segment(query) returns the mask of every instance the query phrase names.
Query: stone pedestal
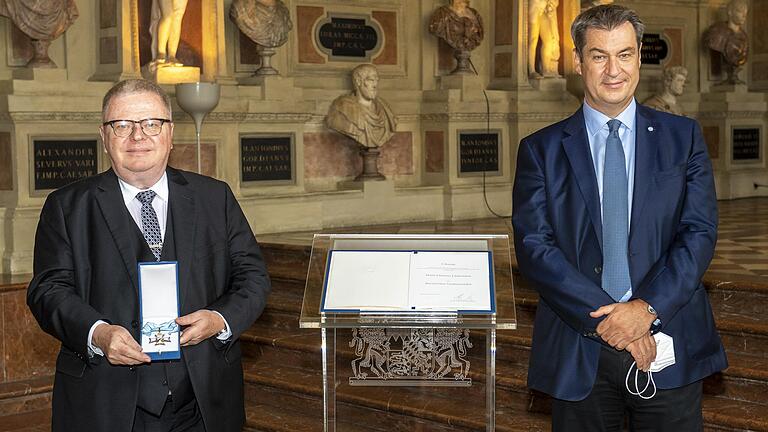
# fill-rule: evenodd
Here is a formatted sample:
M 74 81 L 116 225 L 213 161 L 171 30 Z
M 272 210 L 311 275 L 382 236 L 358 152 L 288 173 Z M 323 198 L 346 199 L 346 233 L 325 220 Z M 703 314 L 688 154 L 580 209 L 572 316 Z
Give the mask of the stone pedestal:
M 27 80 L 51 82 L 62 82 L 67 80 L 67 69 L 49 68 L 22 68 L 13 70 L 12 75 L 12 79 L 23 80 Z
M 199 82 L 201 74 L 199 67 L 181 66 L 166 66 L 157 68 L 154 72 L 145 73 L 145 78 L 149 79 L 159 84 L 168 84 L 191 83 Z
M 768 183 L 768 172 L 766 172 L 766 121 L 765 117 L 768 106 L 764 93 L 750 92 L 744 84 L 726 84 L 711 87 L 711 92 L 701 95 L 698 119 L 701 124 L 709 155 L 712 160 L 718 199 L 729 199 L 762 195 L 768 195 L 768 190 L 755 188 L 754 183 Z

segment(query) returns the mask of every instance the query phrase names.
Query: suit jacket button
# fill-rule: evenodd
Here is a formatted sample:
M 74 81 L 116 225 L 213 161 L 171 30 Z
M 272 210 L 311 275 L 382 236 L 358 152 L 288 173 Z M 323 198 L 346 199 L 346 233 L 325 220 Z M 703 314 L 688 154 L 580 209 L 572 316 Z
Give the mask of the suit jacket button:
M 598 265 L 593 268 L 595 269 L 593 269 L 596 274 L 601 274 L 602 272 L 602 266 Z
M 131 327 L 135 329 L 138 328 L 138 321 L 134 320 L 131 323 Z
M 129 369 L 131 371 L 135 371 L 135 367 L 134 366 L 130 366 Z

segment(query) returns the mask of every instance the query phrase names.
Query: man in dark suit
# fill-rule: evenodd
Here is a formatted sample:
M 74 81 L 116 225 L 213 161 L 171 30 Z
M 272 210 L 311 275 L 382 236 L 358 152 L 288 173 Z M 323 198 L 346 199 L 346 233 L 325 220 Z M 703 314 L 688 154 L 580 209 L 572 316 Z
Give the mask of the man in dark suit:
M 34 277 L 28 288 L 28 305 L 42 328 L 63 343 L 57 359 L 53 399 L 53 431 L 140 431 L 240 431 L 244 422 L 243 377 L 239 337 L 263 311 L 270 284 L 261 253 L 247 222 L 227 183 L 167 167 L 173 132 L 170 99 L 159 86 L 145 80 L 128 80 L 116 84 L 104 97 L 100 134 L 113 168 L 98 175 L 69 185 L 50 194 L 42 210 L 35 243 Z M 141 350 L 137 262 L 177 261 L 181 336 L 181 361 L 153 361 Z
M 632 430 L 663 431 L 689 431 L 702 429 L 701 400 L 703 378 L 728 366 L 725 353 L 715 328 L 711 308 L 701 279 L 713 255 L 717 231 L 717 208 L 711 164 L 698 125 L 689 119 L 655 111 L 636 103 L 633 96 L 639 80 L 640 46 L 644 26 L 635 12 L 614 3 L 586 10 L 573 22 L 574 61 L 585 87 L 584 105 L 572 116 L 527 137 L 520 142 L 513 196 L 513 220 L 516 254 L 521 272 L 541 294 L 534 325 L 528 382 L 531 388 L 553 395 L 553 429 L 572 431 L 621 431 L 628 411 Z M 653 334 L 660 331 L 673 339 L 675 363 L 653 374 L 657 393 L 642 392 L 657 351 Z M 635 388 L 633 372 L 627 386 L 626 377 L 634 360 L 638 368 L 639 388 Z

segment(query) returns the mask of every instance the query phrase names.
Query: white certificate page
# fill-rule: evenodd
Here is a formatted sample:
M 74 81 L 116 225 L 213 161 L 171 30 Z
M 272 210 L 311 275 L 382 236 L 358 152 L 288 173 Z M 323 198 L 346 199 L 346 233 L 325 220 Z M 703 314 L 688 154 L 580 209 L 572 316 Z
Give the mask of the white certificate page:
M 413 255 L 411 262 L 409 300 L 410 305 L 417 310 L 481 310 L 486 311 L 491 309 L 491 297 L 489 263 L 489 254 L 485 252 L 419 252 Z
M 178 318 L 177 269 L 177 263 L 172 263 L 146 264 L 142 263 L 139 267 L 142 324 L 141 331 L 141 344 L 143 351 L 152 357 L 152 353 L 179 352 L 179 329 L 174 319 Z
M 330 260 L 323 309 L 328 310 L 393 311 L 426 311 L 491 310 L 491 291 L 489 267 L 489 254 L 484 252 L 358 251 L 333 251 Z
M 393 251 L 333 251 L 329 267 L 326 294 L 324 305 L 324 309 L 398 310 L 407 308 L 410 258 L 413 252 Z

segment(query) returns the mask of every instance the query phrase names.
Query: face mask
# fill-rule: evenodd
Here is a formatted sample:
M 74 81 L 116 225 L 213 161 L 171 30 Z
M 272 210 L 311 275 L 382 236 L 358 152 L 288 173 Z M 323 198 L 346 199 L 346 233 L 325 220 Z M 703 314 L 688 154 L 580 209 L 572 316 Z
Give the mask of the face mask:
M 674 346 L 672 337 L 660 332 L 653 335 L 656 342 L 656 350 L 657 352 L 655 360 L 650 364 L 650 369 L 647 373 L 647 379 L 645 387 L 640 391 L 638 381 L 640 371 L 636 367 L 636 362 L 633 362 L 628 371 L 625 381 L 625 385 L 629 393 L 646 400 L 654 397 L 656 393 L 656 387 L 653 378 L 653 373 L 658 372 L 675 363 Z M 630 377 L 633 368 L 635 369 L 634 382 L 634 392 L 630 387 Z M 647 396 L 645 394 L 649 387 L 652 387 L 651 395 Z

